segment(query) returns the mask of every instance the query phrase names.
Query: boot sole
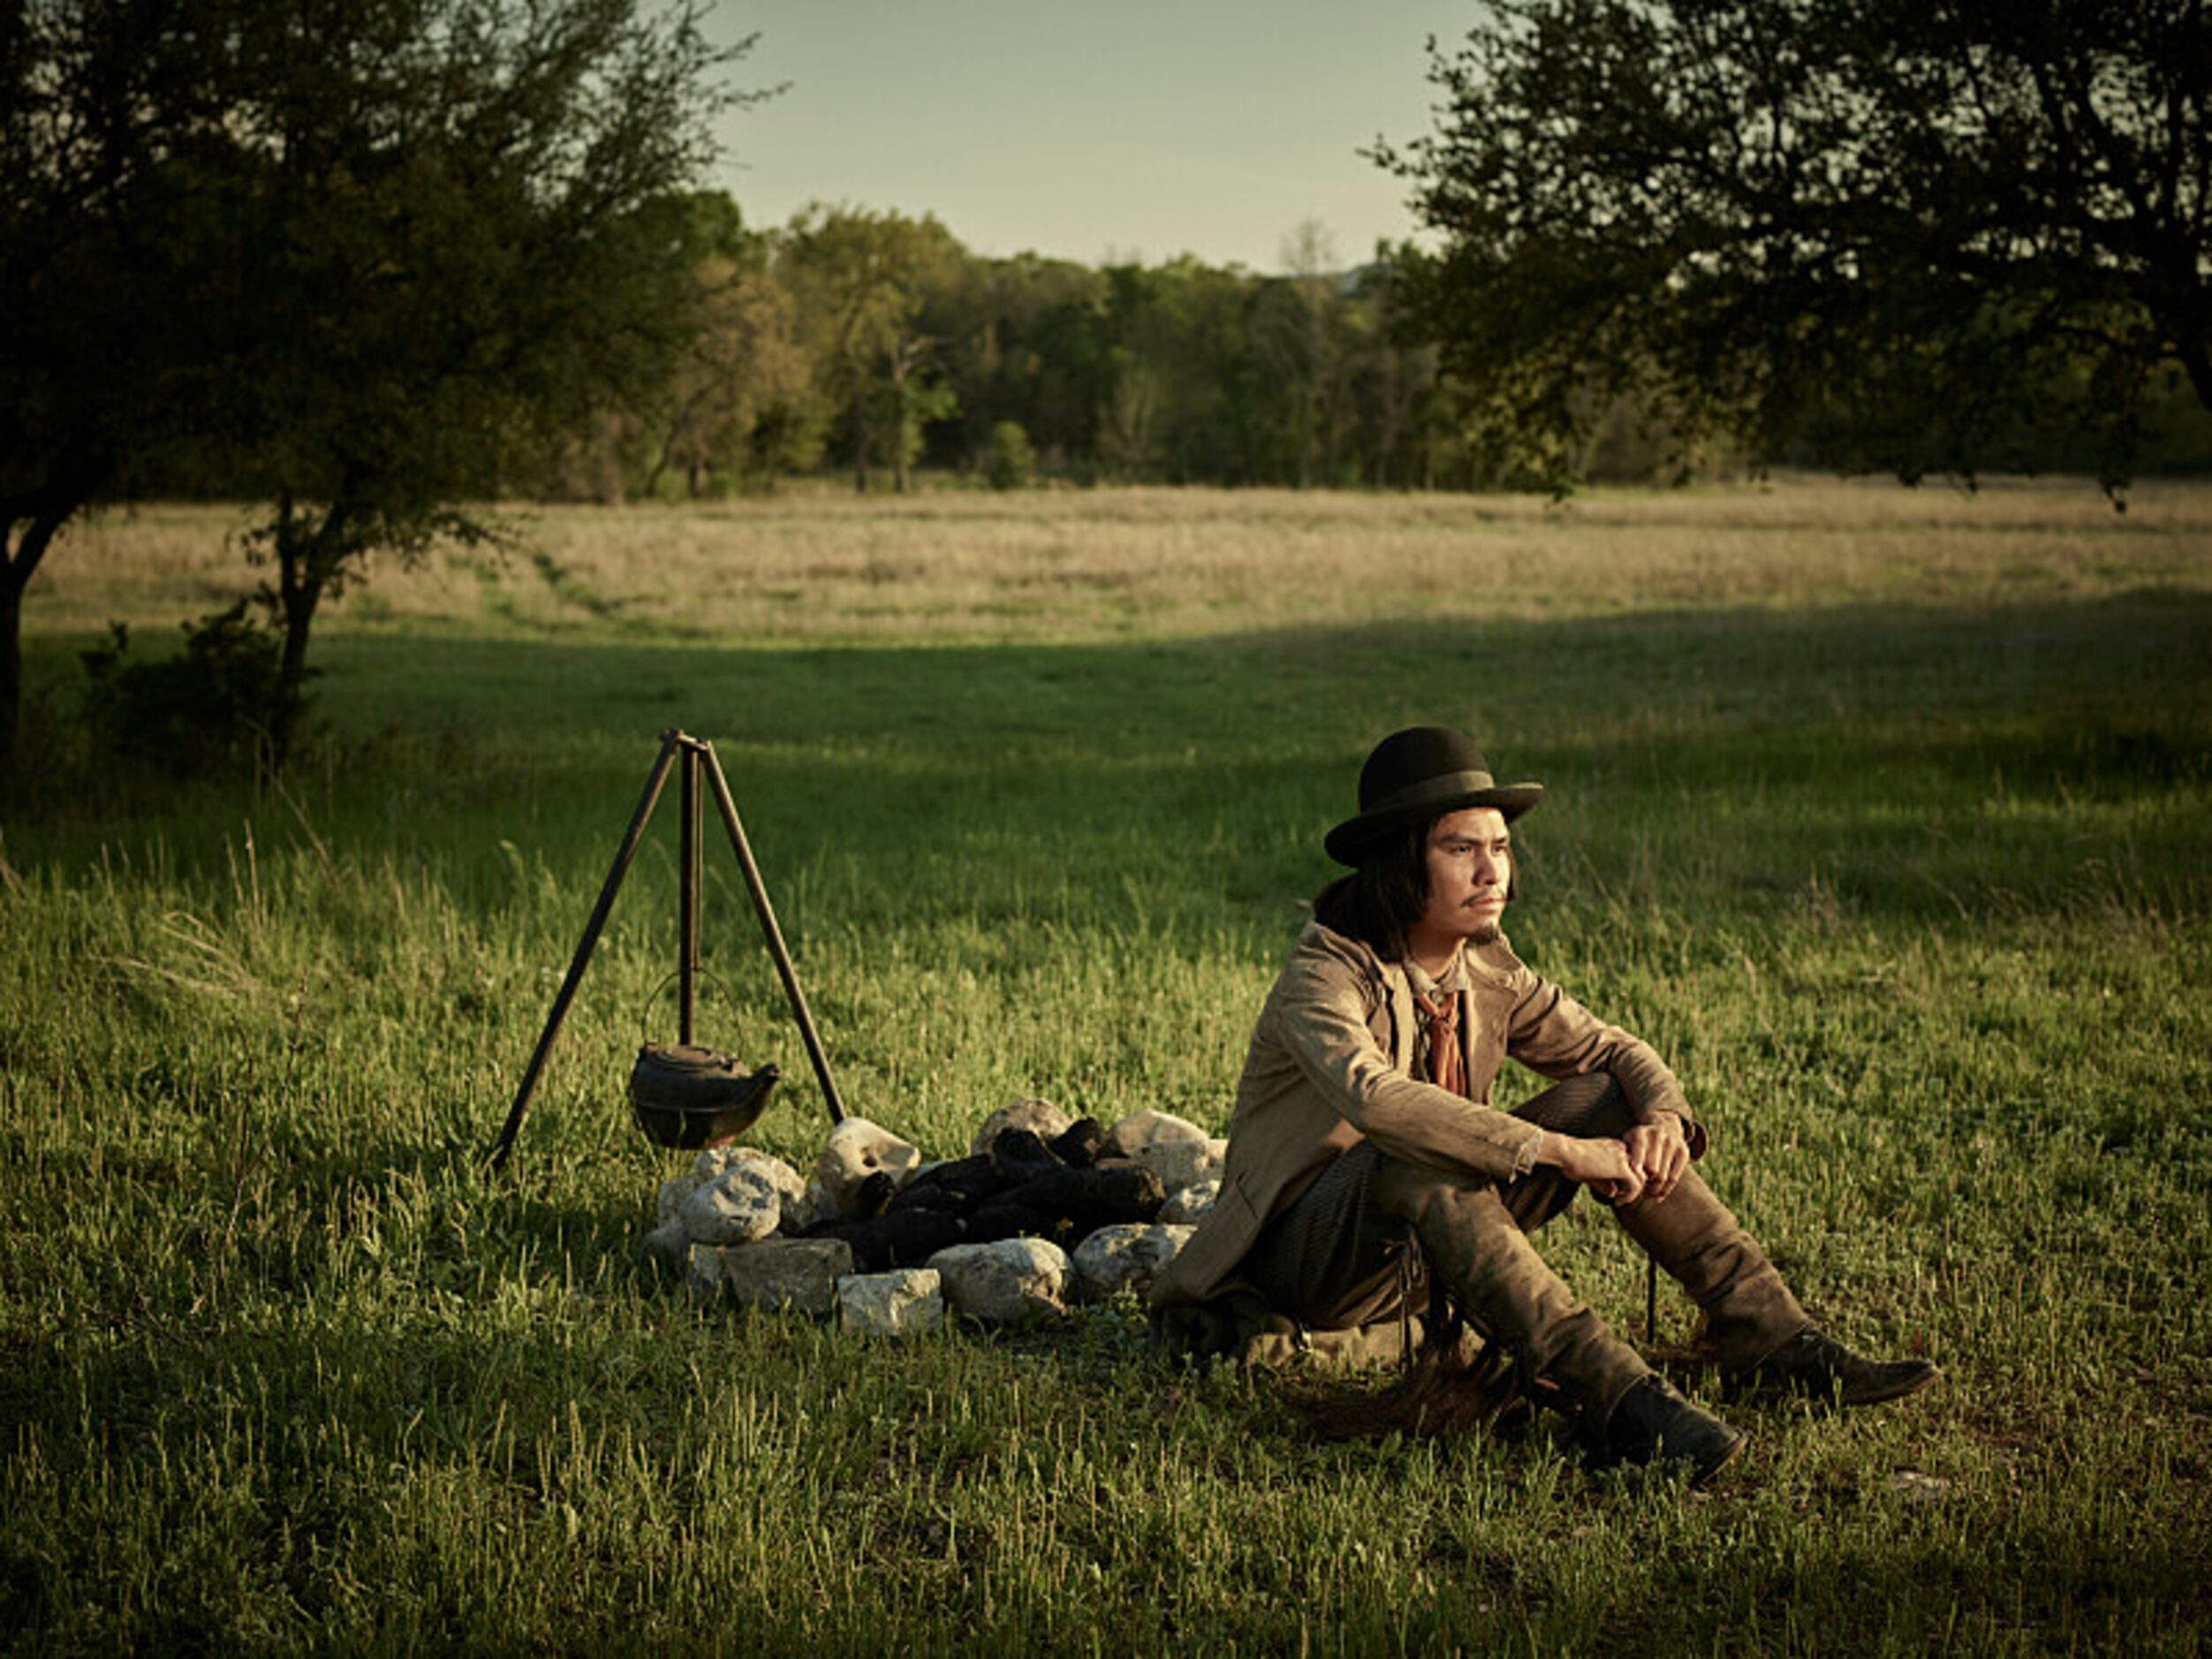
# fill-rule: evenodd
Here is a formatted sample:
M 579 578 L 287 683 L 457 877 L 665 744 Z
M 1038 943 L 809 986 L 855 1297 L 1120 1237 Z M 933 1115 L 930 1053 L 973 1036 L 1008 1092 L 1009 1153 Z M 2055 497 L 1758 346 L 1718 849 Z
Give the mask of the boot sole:
M 1711 1485 L 1720 1474 L 1739 1458 L 1746 1448 L 1750 1437 L 1747 1432 L 1739 1431 L 1731 1442 L 1717 1458 L 1706 1467 L 1693 1472 L 1688 1482 L 1691 1490 L 1701 1490 Z

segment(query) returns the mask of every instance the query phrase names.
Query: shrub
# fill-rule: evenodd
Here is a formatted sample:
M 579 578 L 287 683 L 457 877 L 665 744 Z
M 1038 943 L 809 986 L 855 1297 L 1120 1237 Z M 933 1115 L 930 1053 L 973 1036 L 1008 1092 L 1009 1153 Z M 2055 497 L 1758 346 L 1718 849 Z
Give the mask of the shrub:
M 242 599 L 225 610 L 182 625 L 186 643 L 181 654 L 155 661 L 128 661 L 129 634 L 125 624 L 113 623 L 110 644 L 81 654 L 90 681 L 85 705 L 85 722 L 95 746 L 117 758 L 154 766 L 178 778 L 245 770 L 269 760 L 272 731 L 299 729 L 308 702 L 303 692 L 282 690 L 281 643 L 272 633 L 246 620 L 247 602 Z
M 1034 449 L 1022 425 L 1005 420 L 994 425 L 989 433 L 985 471 L 988 481 L 994 489 L 1008 490 L 1026 488 L 1034 481 L 1035 459 Z

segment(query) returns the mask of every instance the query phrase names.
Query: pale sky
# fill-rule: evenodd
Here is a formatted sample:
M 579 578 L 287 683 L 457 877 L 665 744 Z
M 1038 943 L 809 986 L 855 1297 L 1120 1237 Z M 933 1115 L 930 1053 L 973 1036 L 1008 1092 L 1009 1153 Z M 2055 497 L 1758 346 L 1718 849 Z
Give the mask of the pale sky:
M 971 252 L 996 257 L 1028 251 L 1094 265 L 1110 258 L 1154 263 L 1186 251 L 1208 262 L 1278 271 L 1285 237 L 1308 218 L 1326 227 L 1341 265 L 1364 262 L 1378 240 L 1412 233 L 1401 183 L 1355 153 L 1382 135 L 1402 144 L 1431 127 L 1426 39 L 1461 40 L 1480 10 L 1466 0 L 714 0 L 710 32 L 723 42 L 756 31 L 761 38 L 731 78 L 741 88 L 789 83 L 781 95 L 726 120 L 721 178 L 752 226 L 780 224 L 811 200 L 936 216 Z

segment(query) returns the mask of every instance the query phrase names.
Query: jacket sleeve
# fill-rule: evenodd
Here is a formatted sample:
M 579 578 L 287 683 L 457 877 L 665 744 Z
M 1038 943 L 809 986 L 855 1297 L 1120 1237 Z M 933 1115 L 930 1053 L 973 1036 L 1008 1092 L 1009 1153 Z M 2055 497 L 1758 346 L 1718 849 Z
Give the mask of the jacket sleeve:
M 1299 952 L 1279 980 L 1261 1015 L 1263 1034 L 1345 1119 L 1392 1156 L 1434 1166 L 1461 1169 L 1487 1178 L 1506 1179 L 1528 1171 L 1542 1133 L 1535 1125 L 1397 1071 L 1370 1031 L 1360 977 L 1347 966 L 1322 953 Z
M 1609 1070 L 1620 1082 L 1639 1120 L 1648 1121 L 1660 1111 L 1672 1111 L 1680 1117 L 1693 1157 L 1701 1155 L 1707 1140 L 1702 1126 L 1694 1125 L 1684 1091 L 1672 1071 L 1648 1044 L 1622 1029 L 1601 1021 L 1555 984 L 1531 972 L 1509 1016 L 1506 1054 L 1552 1080 Z

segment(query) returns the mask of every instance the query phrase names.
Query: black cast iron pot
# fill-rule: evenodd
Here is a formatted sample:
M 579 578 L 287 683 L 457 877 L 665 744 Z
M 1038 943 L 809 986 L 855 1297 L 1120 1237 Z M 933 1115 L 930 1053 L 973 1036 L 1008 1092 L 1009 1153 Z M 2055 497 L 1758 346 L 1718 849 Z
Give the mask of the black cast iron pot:
M 629 1095 L 635 1121 L 649 1140 L 665 1148 L 693 1149 L 732 1140 L 757 1120 L 780 1073 L 770 1063 L 748 1072 L 730 1055 L 701 1046 L 648 1044 L 641 1046 L 630 1078 Z

